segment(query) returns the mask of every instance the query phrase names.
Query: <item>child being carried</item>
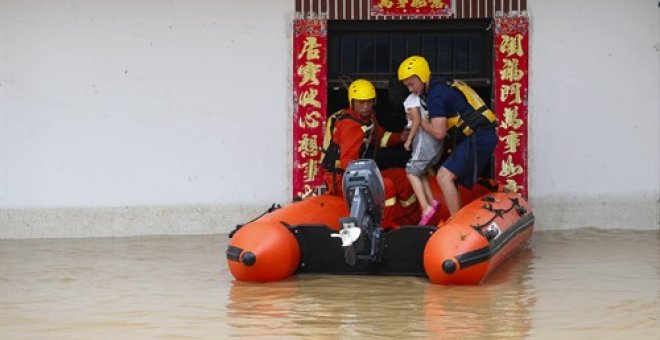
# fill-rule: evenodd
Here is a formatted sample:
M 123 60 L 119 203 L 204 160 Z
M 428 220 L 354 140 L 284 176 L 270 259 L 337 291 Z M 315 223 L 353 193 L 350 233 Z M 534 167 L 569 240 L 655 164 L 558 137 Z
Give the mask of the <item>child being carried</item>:
M 428 112 L 425 108 L 425 102 L 416 94 L 410 93 L 403 104 L 408 122 L 409 133 L 404 146 L 407 150 L 412 150 L 411 158 L 406 165 L 406 173 L 422 210 L 422 218 L 418 224 L 425 226 L 434 215 L 438 208 L 439 202 L 435 200 L 428 180 L 428 170 L 438 162 L 441 156 L 443 141 L 437 139 L 431 135 L 421 127 L 421 119 L 428 120 Z

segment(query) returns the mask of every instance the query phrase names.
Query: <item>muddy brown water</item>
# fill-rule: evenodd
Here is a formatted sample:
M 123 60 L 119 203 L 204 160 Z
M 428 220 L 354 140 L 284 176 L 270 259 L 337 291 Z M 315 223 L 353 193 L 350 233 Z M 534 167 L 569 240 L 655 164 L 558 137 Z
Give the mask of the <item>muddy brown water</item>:
M 480 286 L 434 286 L 425 277 L 298 275 L 281 282 L 262 284 L 235 282 L 228 271 L 224 254 L 228 241 L 227 235 L 138 237 L 128 238 L 0 240 L 0 339 L 216 339 L 229 337 L 331 339 L 396 338 L 489 339 L 660 339 L 660 231 L 599 230 L 589 229 L 535 232 L 529 243 L 506 262 Z

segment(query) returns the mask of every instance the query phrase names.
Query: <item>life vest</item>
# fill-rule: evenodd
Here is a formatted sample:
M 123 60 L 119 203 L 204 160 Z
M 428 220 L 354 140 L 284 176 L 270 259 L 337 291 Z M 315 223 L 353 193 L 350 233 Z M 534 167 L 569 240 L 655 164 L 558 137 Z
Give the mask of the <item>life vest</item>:
M 458 80 L 453 80 L 446 83 L 463 94 L 471 108 L 454 116 L 447 118 L 447 126 L 449 134 L 456 137 L 469 136 L 473 134 L 473 132 L 486 127 L 493 127 L 497 126 L 497 120 L 495 114 L 486 105 L 479 95 L 468 85 L 462 81 Z
M 365 158 L 368 147 L 370 143 L 374 125 L 373 121 L 366 121 L 355 117 L 345 112 L 345 110 L 340 110 L 331 115 L 328 119 L 326 126 L 323 145 L 321 161 L 321 165 L 326 172 L 334 172 L 343 173 L 344 169 L 341 168 L 340 159 L 341 151 L 339 145 L 333 141 L 333 136 L 335 129 L 336 123 L 344 119 L 350 119 L 360 123 L 364 136 L 362 145 L 360 151 L 361 158 Z

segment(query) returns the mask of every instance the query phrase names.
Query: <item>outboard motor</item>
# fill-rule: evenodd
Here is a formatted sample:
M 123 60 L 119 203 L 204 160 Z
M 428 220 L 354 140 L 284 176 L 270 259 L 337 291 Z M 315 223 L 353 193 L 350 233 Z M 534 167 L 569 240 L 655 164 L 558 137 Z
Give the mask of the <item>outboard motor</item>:
M 384 207 L 384 188 L 383 179 L 375 162 L 370 159 L 361 159 L 350 162 L 343 177 L 343 192 L 350 211 L 350 216 L 339 219 L 341 227 L 340 233 L 330 235 L 334 237 L 340 237 L 342 241 L 346 262 L 352 266 L 359 260 L 375 262 L 380 260 L 383 235 L 383 230 L 380 224 Z

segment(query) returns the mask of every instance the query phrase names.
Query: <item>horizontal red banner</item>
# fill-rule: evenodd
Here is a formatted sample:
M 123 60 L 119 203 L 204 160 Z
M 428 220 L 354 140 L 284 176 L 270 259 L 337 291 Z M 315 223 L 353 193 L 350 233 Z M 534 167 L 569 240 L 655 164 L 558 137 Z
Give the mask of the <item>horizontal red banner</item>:
M 374 16 L 449 16 L 451 13 L 451 0 L 372 0 L 371 5 L 371 14 Z

